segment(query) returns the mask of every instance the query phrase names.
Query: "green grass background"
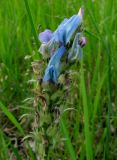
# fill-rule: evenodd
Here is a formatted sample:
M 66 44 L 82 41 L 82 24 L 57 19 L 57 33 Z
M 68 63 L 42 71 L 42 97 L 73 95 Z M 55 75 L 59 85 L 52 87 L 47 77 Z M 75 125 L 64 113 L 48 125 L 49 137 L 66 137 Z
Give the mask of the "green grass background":
M 85 10 L 84 21 L 84 34 L 87 38 L 87 44 L 84 49 L 84 57 L 77 75 L 75 75 L 75 86 L 71 85 L 71 98 L 76 93 L 78 97 L 75 104 L 75 108 L 77 111 L 75 120 L 73 133 L 76 148 L 72 142 L 69 129 L 69 121 L 65 117 L 61 118 L 61 132 L 66 138 L 66 144 L 64 149 L 68 156 L 67 158 L 63 155 L 62 159 L 82 159 L 80 160 L 86 159 L 90 160 L 95 159 L 102 159 L 106 160 L 110 159 L 115 160 L 117 159 L 117 98 L 116 94 L 117 92 L 117 14 L 117 0 L 44 0 L 46 1 L 38 0 L 28 0 L 28 4 L 30 8 L 30 12 L 28 11 L 26 0 L 6 0 L 8 1 L 1 0 L 0 3 L 0 147 L 0 160 L 11 160 L 16 159 L 20 160 L 25 159 L 38 159 L 38 155 L 33 152 L 28 142 L 24 143 L 24 148 L 27 148 L 25 155 L 21 151 L 21 149 L 15 146 L 15 142 L 12 144 L 12 136 L 17 138 L 19 137 L 26 138 L 32 130 L 30 126 L 31 121 L 33 121 L 35 113 L 32 104 L 34 97 L 32 89 L 35 89 L 36 84 L 33 82 L 34 78 L 34 74 L 32 70 L 31 63 L 32 61 L 41 59 L 38 53 L 38 46 L 40 45 L 37 39 L 38 34 L 45 29 L 48 28 L 54 31 L 58 25 L 65 17 L 69 17 L 77 13 L 80 7 L 83 6 Z M 35 131 L 33 141 L 38 142 L 38 131 Z M 80 124 L 83 129 L 81 134 L 80 131 Z M 58 160 L 57 156 L 52 159 Z M 52 154 L 54 156 L 54 149 Z

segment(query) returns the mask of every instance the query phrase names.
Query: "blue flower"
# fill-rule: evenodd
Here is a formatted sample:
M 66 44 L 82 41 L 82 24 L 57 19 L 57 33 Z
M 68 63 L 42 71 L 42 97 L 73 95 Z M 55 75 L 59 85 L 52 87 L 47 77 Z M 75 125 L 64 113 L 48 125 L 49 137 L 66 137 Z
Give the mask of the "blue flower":
M 81 33 L 77 33 L 75 36 L 72 47 L 69 51 L 68 58 L 69 61 L 77 60 L 78 58 L 80 60 L 82 58 L 83 54 L 82 48 L 85 44 L 86 46 L 86 38 L 85 37 L 81 37 Z
M 47 43 L 52 37 L 52 32 L 48 29 L 44 30 L 46 31 L 40 33 L 39 36 L 39 40 L 43 43 Z
M 69 51 L 68 57 L 68 61 L 73 61 L 79 59 L 81 59 L 83 55 L 82 53 L 82 49 L 80 43 L 80 39 L 81 33 L 77 33 L 75 36 L 72 47 Z
M 68 19 L 64 19 L 58 27 L 53 33 L 49 30 L 47 29 L 43 32 L 39 34 L 39 39 L 42 43 L 42 44 L 39 50 L 43 55 L 50 53 L 49 55 L 51 56 L 48 66 L 47 66 L 43 80 L 45 82 L 51 81 L 52 82 L 57 83 L 57 81 L 59 77 L 60 74 L 61 58 L 66 51 L 66 46 L 73 36 L 74 33 L 78 30 L 82 23 L 83 15 L 83 9 L 80 9 L 77 15 L 75 15 Z M 80 34 L 79 32 L 78 34 L 76 34 L 72 47 L 68 55 L 68 59 L 71 60 L 82 57 L 82 53 L 81 46 L 82 44 L 83 47 L 84 43 L 82 40 L 79 44 Z M 80 44 L 81 42 L 81 45 Z
M 61 63 L 60 60 L 62 56 L 65 52 L 66 50 L 64 46 L 61 46 L 55 53 L 51 58 L 48 65 L 46 70 L 45 73 L 43 80 L 44 82 L 48 82 L 48 81 L 52 82 L 57 83 L 58 78 L 60 74 L 60 67 Z
M 69 19 L 65 18 L 58 27 L 53 33 L 49 30 L 47 29 L 43 32 L 39 34 L 39 39 L 42 43 L 42 44 L 39 51 L 44 55 L 44 54 L 49 53 L 51 54 L 49 55 L 53 55 L 56 50 L 62 45 L 67 45 L 67 44 L 70 40 L 73 35 L 77 29 L 81 26 L 83 17 L 83 9 L 80 9 L 77 15 L 75 15 L 70 18 Z

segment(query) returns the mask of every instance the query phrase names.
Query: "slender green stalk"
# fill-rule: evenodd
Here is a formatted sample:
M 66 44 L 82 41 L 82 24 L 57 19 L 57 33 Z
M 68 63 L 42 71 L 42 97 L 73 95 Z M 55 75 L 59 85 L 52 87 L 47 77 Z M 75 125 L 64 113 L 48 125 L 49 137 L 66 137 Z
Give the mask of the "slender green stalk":
M 39 47 L 39 43 L 37 35 L 33 21 L 33 20 L 30 9 L 29 5 L 27 0 L 24 0 L 26 8 L 29 18 L 32 29 L 34 38 L 35 38 L 36 46 L 37 44 L 37 50 Z
M 91 142 L 92 142 L 90 133 L 89 128 L 89 117 L 88 108 L 87 97 L 86 92 L 85 81 L 84 77 L 83 64 L 83 60 L 81 63 L 81 81 L 80 79 L 81 87 L 81 91 L 83 103 L 84 115 L 84 129 L 85 133 L 86 147 L 86 152 L 87 160 L 93 160 L 93 155 L 92 146 Z
M 70 139 L 68 130 L 67 130 L 65 122 L 63 118 L 64 117 L 61 117 L 60 122 L 61 129 L 63 133 L 65 139 L 66 145 L 67 148 L 71 157 L 71 160 L 76 160 L 76 155 L 73 147 Z
M 109 151 L 109 145 L 110 141 L 109 143 L 110 137 L 110 116 L 112 109 L 112 94 L 111 79 L 112 74 L 111 71 L 111 57 L 108 46 L 107 47 L 108 44 L 103 43 L 105 44 L 105 48 L 107 52 L 107 54 L 108 62 L 107 60 L 108 65 L 107 63 L 108 68 L 108 72 L 107 79 L 108 77 L 107 81 L 107 85 L 108 99 L 108 106 L 107 121 L 107 132 L 106 136 L 105 151 L 105 155 L 104 153 L 105 160 L 108 160 L 109 154 L 108 155 Z
M 12 143 L 10 145 L 12 149 L 15 156 L 16 156 L 17 160 L 23 160 L 20 155 L 17 148 L 15 147 L 14 146 Z
M 24 135 L 24 131 L 20 124 L 16 119 L 14 115 L 7 109 L 8 108 L 1 103 L 3 102 L 0 102 L 0 107 L 3 112 L 9 119 L 20 132 L 23 136 Z

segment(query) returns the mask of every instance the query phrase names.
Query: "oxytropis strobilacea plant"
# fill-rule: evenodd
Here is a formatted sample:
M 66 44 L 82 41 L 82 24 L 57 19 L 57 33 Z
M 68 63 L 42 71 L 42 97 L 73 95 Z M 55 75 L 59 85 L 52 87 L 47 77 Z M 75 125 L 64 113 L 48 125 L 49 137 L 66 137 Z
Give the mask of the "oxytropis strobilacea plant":
M 42 54 L 43 60 L 33 64 L 34 71 L 36 70 L 37 72 L 39 84 L 36 91 L 36 95 L 34 103 L 36 110 L 37 115 L 35 119 L 35 125 L 36 134 L 38 133 L 36 144 L 37 148 L 36 152 L 39 156 L 41 160 L 46 159 L 50 159 L 55 157 L 59 159 L 68 159 L 69 155 L 66 152 L 64 148 L 64 136 L 60 133 L 59 123 L 61 115 L 68 107 L 69 109 L 69 104 L 73 102 L 70 101 L 70 90 L 73 88 L 69 86 L 73 83 L 73 78 L 76 73 L 77 75 L 78 69 L 76 71 L 76 65 L 78 68 L 79 62 L 83 55 L 82 51 L 82 47 L 86 44 L 86 38 L 82 36 L 82 31 L 83 31 L 82 27 L 83 19 L 83 9 L 80 9 L 77 15 L 74 15 L 68 19 L 64 19 L 55 31 L 53 33 L 51 30 L 47 29 L 39 34 L 39 39 L 42 43 L 40 47 L 39 52 Z M 72 119 L 72 115 L 68 115 L 68 120 L 70 117 L 70 121 L 75 120 Z

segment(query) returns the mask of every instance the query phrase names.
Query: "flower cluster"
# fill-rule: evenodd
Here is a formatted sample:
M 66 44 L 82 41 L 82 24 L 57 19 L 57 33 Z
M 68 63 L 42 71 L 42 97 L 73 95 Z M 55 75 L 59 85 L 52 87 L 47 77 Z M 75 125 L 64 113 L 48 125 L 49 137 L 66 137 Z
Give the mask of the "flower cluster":
M 47 29 L 43 32 L 39 34 L 39 39 L 41 42 L 42 43 L 39 50 L 42 55 L 45 56 L 50 57 L 50 60 L 47 67 L 45 71 L 45 74 L 43 78 L 43 82 L 52 82 L 56 84 L 60 75 L 61 67 L 61 59 L 63 55 L 67 52 L 67 55 L 68 63 L 77 59 L 81 59 L 82 57 L 82 48 L 86 43 L 86 38 L 81 36 L 82 32 L 81 27 L 83 20 L 83 9 L 81 8 L 78 13 L 79 14 L 75 15 L 68 19 L 67 18 L 63 20 L 56 30 L 53 32 L 48 29 Z M 72 47 L 68 47 L 69 42 L 70 44 L 71 39 L 73 39 L 73 44 L 70 46 Z

